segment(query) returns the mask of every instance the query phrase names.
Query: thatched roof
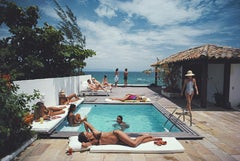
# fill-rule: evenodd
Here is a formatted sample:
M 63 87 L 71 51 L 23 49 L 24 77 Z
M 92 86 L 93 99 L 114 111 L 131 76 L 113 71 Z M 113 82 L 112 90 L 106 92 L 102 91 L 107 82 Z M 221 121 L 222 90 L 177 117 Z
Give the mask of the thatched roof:
M 214 45 L 213 45 L 207 44 L 209 45 L 205 45 L 193 48 L 177 53 L 159 61 L 151 65 L 152 66 L 157 66 L 168 63 L 180 62 L 185 61 L 192 60 L 196 60 L 201 58 L 216 59 L 240 59 L 240 49 L 238 48 L 225 47 L 221 47 Z

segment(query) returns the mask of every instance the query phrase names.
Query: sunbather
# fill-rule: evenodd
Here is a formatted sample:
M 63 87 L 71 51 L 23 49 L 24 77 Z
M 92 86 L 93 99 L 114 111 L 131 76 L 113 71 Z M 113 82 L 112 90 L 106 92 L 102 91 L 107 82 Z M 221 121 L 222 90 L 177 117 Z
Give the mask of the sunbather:
M 102 82 L 102 85 L 103 87 L 108 89 L 111 90 L 112 90 L 112 84 L 108 83 L 108 80 L 106 75 L 105 74 Z
M 125 101 L 128 100 L 134 100 L 145 101 L 145 97 L 140 96 L 135 94 L 127 94 L 122 98 L 110 98 L 113 100 Z
M 75 116 L 74 111 L 76 110 L 76 106 L 75 104 L 71 104 L 69 108 L 68 114 L 67 116 L 67 120 L 69 124 L 69 126 L 76 126 L 80 125 L 83 121 L 86 121 L 86 118 L 82 119 L 81 120 L 81 116 L 80 114 L 76 114 Z
M 62 109 L 65 108 L 66 108 L 66 106 L 56 107 L 47 107 L 43 104 L 45 103 L 39 102 L 35 105 L 37 106 L 34 111 L 34 120 L 36 121 L 40 121 L 40 117 L 41 117 L 45 120 L 48 120 L 53 116 L 65 113 L 66 112 Z
M 137 147 L 139 144 L 147 142 L 152 141 L 157 145 L 164 145 L 167 143 L 160 138 L 156 138 L 147 134 L 139 136 L 134 139 L 130 138 L 127 134 L 120 130 L 116 130 L 109 132 L 101 132 L 94 128 L 91 124 L 86 121 L 85 121 L 83 122 L 86 130 L 86 132 L 81 132 L 78 137 L 78 140 L 82 143 L 82 147 L 85 148 L 86 148 L 92 145 L 106 145 L 113 144 L 126 145 L 132 147 Z
M 100 84 L 96 83 L 96 84 L 91 82 L 91 80 L 89 79 L 86 81 L 88 82 L 88 86 L 91 90 L 95 91 L 100 90 L 105 90 Z
M 66 96 L 64 92 L 61 93 L 61 97 L 60 104 L 62 105 L 66 105 L 72 102 L 74 102 L 80 99 L 75 93 L 71 94 L 67 96 Z

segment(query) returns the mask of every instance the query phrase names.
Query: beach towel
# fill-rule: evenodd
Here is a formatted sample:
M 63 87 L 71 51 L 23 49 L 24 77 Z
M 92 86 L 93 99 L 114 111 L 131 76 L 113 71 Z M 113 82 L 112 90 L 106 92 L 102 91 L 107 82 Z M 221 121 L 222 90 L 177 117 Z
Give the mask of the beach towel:
M 84 151 L 88 150 L 93 153 L 113 152 L 116 153 L 177 153 L 184 152 L 184 148 L 179 141 L 175 140 L 177 139 L 173 137 L 162 137 L 162 140 L 166 141 L 167 143 L 168 144 L 159 146 L 155 144 L 154 145 L 154 141 L 146 142 L 148 143 L 143 143 L 136 147 L 132 147 L 121 145 L 94 145 L 90 147 L 86 148 L 82 148 L 81 146 L 81 142 L 78 141 L 78 136 L 71 136 L 70 138 L 69 136 L 69 141 L 67 150 L 71 149 L 73 151 Z

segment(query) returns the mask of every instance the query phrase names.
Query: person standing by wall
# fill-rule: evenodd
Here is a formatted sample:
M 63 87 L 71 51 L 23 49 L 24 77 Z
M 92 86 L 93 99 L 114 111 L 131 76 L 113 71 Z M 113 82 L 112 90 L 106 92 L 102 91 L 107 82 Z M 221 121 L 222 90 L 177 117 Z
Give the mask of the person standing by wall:
M 119 77 L 119 75 L 118 68 L 116 68 L 115 72 L 114 83 L 115 81 L 115 86 L 116 88 L 118 83 Z
M 129 69 L 125 68 L 124 75 L 124 85 L 126 88 L 128 81 L 127 83 L 128 79 L 128 70 Z
M 186 77 L 184 81 L 183 87 L 181 93 L 182 96 L 185 89 L 185 95 L 187 104 L 186 105 L 186 109 L 188 110 L 190 117 L 192 117 L 191 108 L 192 101 L 194 94 L 194 89 L 195 87 L 195 91 L 197 95 L 199 94 L 198 89 L 196 82 L 196 79 L 192 77 L 195 75 L 191 70 L 187 71 L 187 74 L 185 74 Z

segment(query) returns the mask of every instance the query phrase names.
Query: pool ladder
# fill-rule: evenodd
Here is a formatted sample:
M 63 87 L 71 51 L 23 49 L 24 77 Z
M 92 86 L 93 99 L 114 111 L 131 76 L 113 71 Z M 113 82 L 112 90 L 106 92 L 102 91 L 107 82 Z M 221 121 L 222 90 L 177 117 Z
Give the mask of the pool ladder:
M 183 117 L 183 121 L 185 121 L 185 115 L 190 117 L 190 126 L 192 126 L 192 115 L 190 114 L 191 115 L 186 115 L 188 114 L 184 111 L 185 110 L 179 107 L 176 107 L 170 115 L 169 113 L 169 117 L 168 117 L 166 122 L 164 123 L 164 127 L 171 118 L 176 111 L 178 109 L 182 109 L 182 112 L 180 113 L 175 113 L 179 115 L 176 120 L 175 120 L 173 125 L 170 127 L 169 131 L 171 131 L 171 130 L 179 119 L 180 119 L 182 115 Z

